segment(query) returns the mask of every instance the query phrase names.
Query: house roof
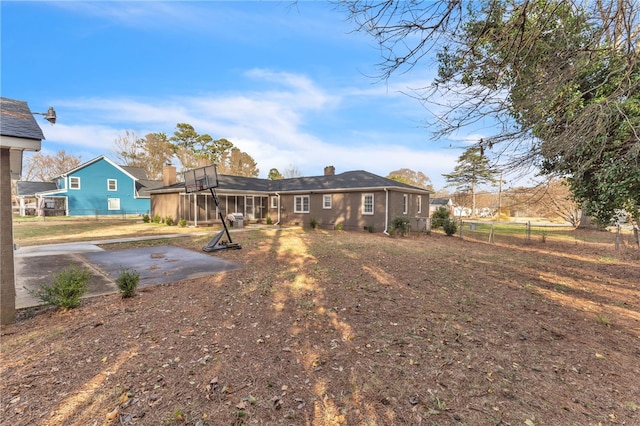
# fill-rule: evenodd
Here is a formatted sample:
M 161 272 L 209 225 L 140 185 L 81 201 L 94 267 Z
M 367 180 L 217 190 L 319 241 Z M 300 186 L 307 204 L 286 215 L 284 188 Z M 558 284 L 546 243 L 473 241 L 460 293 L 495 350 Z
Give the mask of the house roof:
M 334 175 L 328 175 L 292 178 L 277 180 L 226 175 L 218 175 L 218 190 L 276 193 L 274 192 L 298 192 L 325 191 L 330 192 L 341 191 L 370 190 L 382 188 L 394 188 L 409 192 L 424 193 L 431 193 L 431 191 L 402 183 L 397 181 L 379 176 L 372 173 L 360 170 L 361 171 L 350 171 Z M 184 190 L 184 183 L 177 183 L 172 185 L 152 190 L 151 193 L 162 192 L 172 192 Z
M 33 196 L 37 193 L 48 191 L 56 190 L 58 188 L 54 182 L 40 182 L 20 181 L 17 182 L 16 194 L 20 197 L 26 197 Z
M 42 131 L 35 119 L 29 107 L 26 102 L 2 97 L 0 97 L 0 135 L 27 139 L 40 140 L 45 139 Z

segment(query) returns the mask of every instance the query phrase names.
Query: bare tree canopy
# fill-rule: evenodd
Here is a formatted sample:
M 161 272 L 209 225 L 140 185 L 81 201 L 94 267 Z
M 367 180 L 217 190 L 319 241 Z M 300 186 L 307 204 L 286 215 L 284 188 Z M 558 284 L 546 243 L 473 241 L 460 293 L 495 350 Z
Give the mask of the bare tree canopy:
M 574 1 L 558 0 L 396 1 L 355 0 L 340 2 L 360 31 L 370 34 L 380 45 L 383 60 L 380 64 L 380 78 L 389 78 L 393 73 L 430 67 L 433 57 L 437 63 L 438 75 L 430 86 L 416 89 L 414 95 L 435 113 L 431 124 L 436 136 L 442 136 L 486 120 L 496 123 L 494 134 L 484 138 L 484 149 L 493 153 L 505 167 L 537 166 L 544 174 L 567 177 L 575 199 L 603 222 L 608 222 L 618 209 L 626 209 L 638 220 L 640 216 L 640 82 L 640 5 L 634 0 L 598 0 Z
M 417 171 L 417 172 L 407 168 L 404 168 L 390 172 L 387 178 L 400 182 L 433 191 L 433 186 L 430 178 L 421 171 Z
M 70 154 L 67 154 L 65 150 L 61 150 L 52 155 L 45 154 L 41 152 L 37 152 L 32 155 L 25 158 L 25 165 L 23 169 L 22 179 L 26 181 L 31 181 L 48 182 L 64 173 L 77 167 L 81 164 L 81 157 Z

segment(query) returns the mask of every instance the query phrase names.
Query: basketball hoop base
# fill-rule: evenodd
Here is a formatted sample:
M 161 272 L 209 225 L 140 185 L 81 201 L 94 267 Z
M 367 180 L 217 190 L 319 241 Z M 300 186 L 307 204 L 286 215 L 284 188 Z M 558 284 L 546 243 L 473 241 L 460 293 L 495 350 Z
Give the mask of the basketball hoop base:
M 209 252 L 226 249 L 241 249 L 241 245 L 237 243 L 229 242 L 221 239 L 228 230 L 224 229 L 215 236 L 202 250 L 206 252 Z

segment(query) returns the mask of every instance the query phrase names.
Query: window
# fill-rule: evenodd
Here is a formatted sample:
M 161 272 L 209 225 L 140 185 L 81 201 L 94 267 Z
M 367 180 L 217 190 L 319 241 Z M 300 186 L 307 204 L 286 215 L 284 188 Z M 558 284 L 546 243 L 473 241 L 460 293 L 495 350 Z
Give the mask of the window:
M 108 198 L 108 210 L 120 210 L 120 199 L 118 198 Z
M 117 191 L 117 180 L 115 179 L 107 179 L 107 187 L 108 191 Z
M 69 188 L 72 189 L 80 189 L 80 178 L 78 177 L 70 177 L 69 180 Z
M 419 215 L 422 211 L 422 200 L 421 196 L 417 196 L 417 212 Z
M 330 194 L 325 194 L 327 195 L 323 195 L 323 209 L 331 209 L 332 207 L 332 195 Z
M 276 196 L 272 196 L 271 199 L 271 208 L 277 209 L 278 207 L 278 197 Z
M 405 216 L 408 212 L 408 195 L 404 194 L 403 197 L 403 214 L 405 214 Z
M 295 196 L 294 199 L 294 213 L 309 213 L 309 196 Z
M 365 215 L 373 215 L 374 213 L 374 195 L 372 194 L 363 194 L 362 203 L 363 204 L 362 209 L 362 214 Z

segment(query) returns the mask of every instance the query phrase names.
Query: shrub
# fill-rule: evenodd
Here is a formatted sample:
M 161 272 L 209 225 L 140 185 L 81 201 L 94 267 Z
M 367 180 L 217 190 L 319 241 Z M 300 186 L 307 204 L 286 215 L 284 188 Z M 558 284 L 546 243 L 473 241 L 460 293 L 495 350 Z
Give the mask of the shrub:
M 143 215 L 142 219 L 144 223 L 149 223 L 151 219 L 150 220 L 150 216 L 148 214 L 144 214 L 146 215 Z
M 397 233 L 403 236 L 407 234 L 410 230 L 410 221 L 408 217 L 404 216 L 399 216 L 392 219 L 391 224 L 391 234 Z
M 162 219 L 161 216 L 156 214 L 153 218 L 153 222 L 157 224 L 161 223 Z
M 445 222 L 449 221 L 450 214 L 449 210 L 445 207 L 441 206 L 433 213 L 432 218 L 432 222 L 431 224 L 432 228 L 436 229 L 444 226 Z
M 187 220 L 183 218 L 179 220 L 179 226 L 183 228 L 186 227 L 187 223 Z
M 272 218 L 268 215 L 266 218 L 266 224 L 271 225 L 273 224 L 273 222 Z
M 168 226 L 173 226 L 175 223 L 171 217 L 166 217 L 164 223 Z
M 50 284 L 42 283 L 40 289 L 34 291 L 27 290 L 33 295 L 46 304 L 53 305 L 63 309 L 71 309 L 80 305 L 80 299 L 88 290 L 88 281 L 91 276 L 87 268 L 82 269 L 71 266 L 52 276 L 54 281 Z
M 443 224 L 443 230 L 445 231 L 446 235 L 451 236 L 457 232 L 457 228 L 458 228 L 456 221 L 447 219 Z
M 372 225 L 368 225 L 363 228 L 370 233 L 374 233 L 375 231 L 375 227 Z
M 343 225 L 342 223 L 338 223 L 335 225 L 335 229 L 337 230 L 341 230 L 339 231 L 343 230 Z
M 126 269 L 122 268 L 117 279 L 115 281 L 118 287 L 123 298 L 127 298 L 132 297 L 135 293 L 139 283 L 139 273 L 134 270 Z
M 313 218 L 310 221 L 310 225 L 313 229 L 317 229 L 318 225 L 318 223 L 317 219 Z

